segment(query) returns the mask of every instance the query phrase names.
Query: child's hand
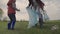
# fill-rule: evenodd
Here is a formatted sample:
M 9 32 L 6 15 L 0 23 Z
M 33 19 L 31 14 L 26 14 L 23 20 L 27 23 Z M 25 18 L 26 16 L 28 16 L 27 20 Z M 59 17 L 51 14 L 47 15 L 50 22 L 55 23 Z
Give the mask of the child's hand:
M 19 9 L 16 11 L 21 11 Z
M 20 11 L 18 8 L 17 11 Z

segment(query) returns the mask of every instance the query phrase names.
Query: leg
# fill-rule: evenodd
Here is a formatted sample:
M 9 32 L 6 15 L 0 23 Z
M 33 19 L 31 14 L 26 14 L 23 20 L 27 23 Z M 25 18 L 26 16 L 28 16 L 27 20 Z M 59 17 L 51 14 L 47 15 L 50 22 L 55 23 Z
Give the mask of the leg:
M 42 15 L 41 13 L 41 18 L 39 18 L 40 29 L 41 28 L 43 27 L 43 22 L 44 24 Z
M 12 14 L 12 28 L 13 30 L 15 25 L 16 19 L 15 14 Z
M 43 26 L 43 16 L 40 11 L 40 8 L 38 8 L 38 12 L 39 20 L 40 28 L 44 27 Z
M 12 18 L 10 13 L 8 16 L 10 20 L 10 22 L 8 24 L 8 29 L 11 29 Z

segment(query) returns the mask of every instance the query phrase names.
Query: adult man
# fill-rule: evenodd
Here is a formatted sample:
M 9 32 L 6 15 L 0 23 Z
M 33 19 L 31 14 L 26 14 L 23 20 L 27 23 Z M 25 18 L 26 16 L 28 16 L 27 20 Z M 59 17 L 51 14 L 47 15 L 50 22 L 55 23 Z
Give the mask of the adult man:
M 43 22 L 43 15 L 41 14 L 40 8 L 41 10 L 44 10 L 44 3 L 41 0 L 29 0 L 29 6 L 28 7 L 30 6 L 33 7 L 34 10 L 35 10 L 35 12 L 36 12 L 36 9 L 39 17 L 39 24 L 40 24 L 40 26 L 42 28 L 43 27 L 43 23 L 45 23 Z M 32 5 L 32 6 L 31 5 Z M 35 13 L 36 14 L 36 13 Z M 35 16 L 34 17 L 35 17 Z M 33 18 L 32 18 L 33 19 Z M 34 21 L 34 20 L 33 21 Z
M 40 28 L 44 27 L 43 26 L 43 22 L 44 24 L 43 19 L 43 15 L 41 13 L 40 9 L 43 10 L 44 10 L 44 3 L 40 0 L 36 0 L 36 2 L 38 6 L 37 5 L 38 10 L 39 20 Z

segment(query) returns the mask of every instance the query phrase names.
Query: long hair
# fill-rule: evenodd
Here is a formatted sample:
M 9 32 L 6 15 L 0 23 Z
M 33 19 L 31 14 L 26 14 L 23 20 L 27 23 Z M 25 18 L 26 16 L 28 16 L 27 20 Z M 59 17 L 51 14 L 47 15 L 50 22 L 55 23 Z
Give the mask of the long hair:
M 29 2 L 29 6 L 32 5 L 33 7 L 34 3 L 33 5 L 33 0 L 28 0 Z
M 40 0 L 36 0 L 37 3 L 41 9 L 43 9 L 45 4 Z

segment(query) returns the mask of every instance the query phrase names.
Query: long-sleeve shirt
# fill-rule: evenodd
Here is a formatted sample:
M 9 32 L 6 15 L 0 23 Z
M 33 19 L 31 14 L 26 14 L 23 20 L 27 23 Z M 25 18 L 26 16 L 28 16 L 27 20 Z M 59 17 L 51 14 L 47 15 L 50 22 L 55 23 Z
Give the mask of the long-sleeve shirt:
M 11 4 L 15 3 L 11 0 L 7 3 L 8 9 L 8 14 L 15 14 L 15 12 L 16 14 L 15 9 L 13 9 L 13 5 Z

